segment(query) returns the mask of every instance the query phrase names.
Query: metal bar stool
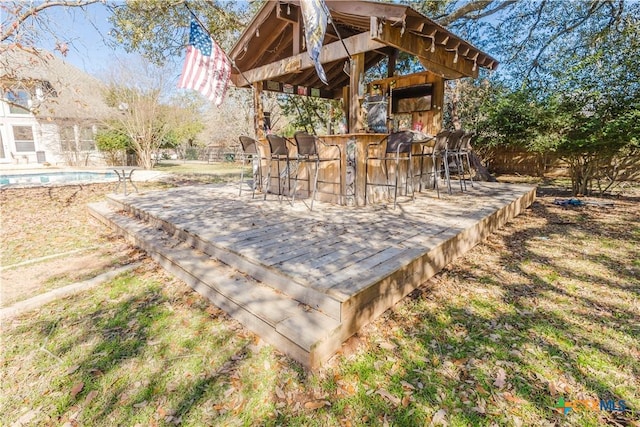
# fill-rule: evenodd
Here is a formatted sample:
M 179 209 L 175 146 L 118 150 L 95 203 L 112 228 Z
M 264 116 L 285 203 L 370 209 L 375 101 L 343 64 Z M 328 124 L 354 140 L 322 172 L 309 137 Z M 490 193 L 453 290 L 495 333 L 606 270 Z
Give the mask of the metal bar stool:
M 448 188 L 448 193 L 451 194 L 452 190 L 451 191 L 450 177 L 447 159 L 447 144 L 449 136 L 451 132 L 446 130 L 438 133 L 435 137 L 435 142 L 431 152 L 432 166 L 433 184 L 436 189 L 438 198 L 440 197 L 439 184 L 439 179 L 444 172 L 444 178 Z
M 272 167 L 271 162 L 276 162 L 276 165 L 278 177 L 278 195 L 281 202 L 283 194 L 283 180 L 287 178 L 287 189 L 290 194 L 290 164 L 289 149 L 287 145 L 288 140 L 284 137 L 273 134 L 268 134 L 267 139 L 270 149 L 269 162 L 266 189 L 264 193 L 264 201 L 269 193 L 271 185 L 271 177 Z M 286 162 L 283 171 L 280 166 L 282 161 Z
M 472 187 L 474 186 L 470 158 L 470 153 L 472 149 L 471 144 L 471 140 L 474 134 L 470 132 L 465 132 L 463 136 L 461 137 L 458 150 L 459 157 L 461 166 L 463 170 L 463 179 L 465 179 L 464 171 L 465 163 L 462 158 L 466 158 L 466 164 L 467 170 L 469 174 L 469 180 Z M 466 188 L 466 179 L 465 181 L 465 190 Z
M 239 196 L 242 196 L 242 188 L 244 181 L 244 167 L 247 160 L 251 160 L 253 176 L 252 187 L 252 198 L 255 198 L 255 192 L 258 187 L 262 190 L 262 168 L 261 164 L 264 157 L 261 156 L 258 141 L 248 136 L 240 136 L 239 138 L 242 149 L 241 157 L 242 161 L 241 173 L 239 187 Z
M 400 131 L 402 132 L 391 133 L 377 143 L 368 144 L 366 152 L 365 165 L 365 205 L 367 202 L 367 186 L 382 186 L 390 188 L 394 188 L 394 198 L 393 209 L 397 206 L 398 184 L 400 173 L 400 162 L 407 162 L 405 182 L 405 194 L 408 194 L 408 182 L 413 179 L 412 154 L 413 134 L 409 131 Z M 371 160 L 379 160 L 386 176 L 386 183 L 374 183 L 368 182 L 369 176 L 368 166 Z M 389 178 L 389 169 L 387 165 L 388 160 L 395 163 L 394 183 L 390 183 Z M 384 144 L 384 151 L 378 155 L 370 156 L 370 150 L 376 147 L 381 148 Z M 412 200 L 414 187 L 412 182 Z
M 463 170 L 461 171 L 460 151 L 459 153 L 461 139 L 465 133 L 463 130 L 456 130 L 458 131 L 451 132 L 447 140 L 446 162 L 450 173 L 451 171 L 449 160 L 451 158 L 455 164 L 461 191 L 464 191 L 463 186 Z M 465 187 L 466 189 L 466 183 L 464 183 Z
M 341 158 L 342 156 L 340 146 L 336 144 L 329 144 L 323 141 L 319 138 L 304 131 L 299 131 L 294 134 L 294 138 L 297 149 L 297 154 L 295 159 L 298 164 L 295 177 L 292 202 L 295 200 L 300 169 L 300 164 L 307 163 L 307 172 L 310 163 L 315 164 L 314 178 L 312 187 L 310 173 L 308 172 L 308 190 L 310 194 L 312 190 L 310 209 L 312 211 L 318 188 L 318 182 L 334 184 L 339 184 L 339 204 L 343 204 L 342 162 Z M 337 183 L 332 181 L 319 181 L 319 171 L 321 162 L 329 162 L 331 161 L 337 161 L 339 166 L 339 180 Z M 318 142 L 326 147 L 333 147 L 338 149 L 338 156 L 322 157 L 318 150 Z

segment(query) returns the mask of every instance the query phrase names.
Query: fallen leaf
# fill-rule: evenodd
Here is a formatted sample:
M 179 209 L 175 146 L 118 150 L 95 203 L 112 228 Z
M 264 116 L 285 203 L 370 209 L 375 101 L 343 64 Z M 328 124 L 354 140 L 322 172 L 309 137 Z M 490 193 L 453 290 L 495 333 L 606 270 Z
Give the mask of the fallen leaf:
M 446 411 L 445 409 L 441 409 L 436 412 L 432 418 L 430 425 L 431 426 L 439 426 L 437 425 L 447 426 L 448 424 L 446 420 Z
M 407 407 L 409 406 L 411 400 L 410 396 L 406 395 L 402 398 L 402 406 L 406 408 Z
M 88 372 L 95 376 L 102 376 L 103 374 L 103 372 L 102 371 L 98 369 L 92 368 L 91 370 L 90 368 Z
M 497 375 L 496 379 L 493 384 L 500 389 L 504 388 L 506 381 L 506 373 L 503 368 L 500 368 Z
M 395 344 L 387 342 L 388 341 L 384 341 L 379 343 L 380 348 L 391 351 L 396 349 L 397 347 Z
M 276 386 L 275 391 L 276 394 L 278 398 L 283 400 L 287 397 L 286 396 L 282 389 L 278 386 Z
M 29 423 L 39 412 L 40 408 L 35 409 L 37 410 L 31 410 L 22 415 L 13 425 L 18 426 L 25 425 L 29 425 Z
M 471 408 L 472 410 L 481 414 L 485 414 L 486 412 L 486 403 L 481 403 L 479 402 L 477 406 Z
M 138 408 L 143 408 L 147 406 L 148 402 L 146 400 L 141 402 L 140 402 L 133 405 L 133 407 Z
M 401 404 L 401 400 L 384 389 L 379 389 L 375 392 L 384 398 L 390 401 L 394 406 L 398 406 Z
M 476 386 L 476 391 L 477 391 L 482 394 L 489 394 L 489 392 L 481 386 L 479 385 Z
M 309 401 L 304 404 L 305 409 L 309 409 L 313 410 L 321 408 L 325 406 L 330 406 L 330 402 L 323 400 L 312 400 L 314 401 Z
M 415 387 L 411 384 L 405 381 L 401 381 L 402 386 L 408 389 L 415 390 Z
M 79 382 L 74 385 L 71 390 L 71 397 L 74 398 L 78 395 L 77 394 L 81 392 L 84 387 L 84 383 L 83 382 Z
M 513 393 L 507 392 L 505 392 L 502 394 L 505 399 L 505 400 L 518 404 L 523 404 L 528 402 L 526 400 L 512 394 Z
M 87 405 L 98 395 L 98 391 L 94 390 L 90 391 L 86 396 L 84 404 Z
M 80 365 L 75 365 L 71 367 L 66 371 L 67 376 L 68 375 L 73 374 L 75 372 L 79 369 Z

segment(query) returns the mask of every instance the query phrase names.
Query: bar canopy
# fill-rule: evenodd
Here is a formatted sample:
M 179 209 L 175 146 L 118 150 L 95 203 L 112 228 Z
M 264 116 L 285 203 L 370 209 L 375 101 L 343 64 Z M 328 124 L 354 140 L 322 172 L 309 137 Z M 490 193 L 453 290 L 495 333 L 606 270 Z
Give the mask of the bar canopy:
M 303 21 L 298 0 L 283 0 L 279 1 L 267 1 L 244 31 L 229 54 L 241 74 L 234 68 L 232 78 L 237 87 L 246 87 L 260 81 L 272 81 L 322 90 L 321 96 L 329 98 L 339 98 L 343 96 L 342 89 L 350 84 L 350 77 L 343 71 L 349 67 L 345 63 L 350 55 L 364 55 L 364 70 L 369 69 L 386 57 L 393 58 L 399 50 L 416 56 L 427 70 L 445 79 L 456 79 L 466 77 L 477 77 L 479 67 L 494 70 L 499 65 L 495 59 L 410 7 L 405 5 L 367 1 L 326 1 L 338 34 L 329 23 L 320 58 L 328 78 L 328 87 L 320 81 L 305 48 Z

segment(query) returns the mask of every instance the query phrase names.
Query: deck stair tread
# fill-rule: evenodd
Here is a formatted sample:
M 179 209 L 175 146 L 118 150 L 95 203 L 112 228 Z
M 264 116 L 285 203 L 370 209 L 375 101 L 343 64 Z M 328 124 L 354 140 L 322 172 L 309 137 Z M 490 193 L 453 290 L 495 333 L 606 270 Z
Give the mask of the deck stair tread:
M 139 246 L 149 253 L 151 257 L 180 278 L 191 277 L 187 282 L 191 284 L 197 282 L 196 290 L 204 290 L 214 291 L 229 302 L 234 308 L 230 313 L 251 330 L 253 321 L 244 321 L 246 317 L 252 316 L 272 328 L 274 332 L 299 346 L 305 351 L 309 352 L 321 341 L 340 327 L 340 322 L 270 287 L 264 285 L 247 274 L 240 272 L 212 257 L 191 247 L 161 230 L 135 218 L 117 212 L 105 202 L 98 202 L 88 206 L 91 212 L 121 229 L 134 239 Z M 241 311 L 243 316 L 234 316 Z M 253 331 L 259 333 L 263 331 Z
M 163 226 L 168 233 L 173 234 L 179 233 L 188 234 L 195 244 L 203 244 L 202 250 L 228 264 L 236 265 L 240 269 L 267 284 L 316 309 L 320 310 L 338 320 L 340 319 L 340 301 L 325 293 L 323 288 L 318 286 L 307 274 L 298 274 L 297 270 L 290 271 L 263 260 L 264 250 L 256 253 L 248 248 L 239 248 L 237 244 L 219 243 L 211 229 L 222 234 L 230 232 L 228 225 L 222 228 L 204 224 L 198 226 L 195 221 L 188 222 L 183 218 L 179 221 L 172 215 L 166 215 L 158 204 L 153 205 L 143 203 L 134 208 L 121 202 L 114 198 L 109 198 L 108 202 L 115 209 L 121 209 L 137 215 L 143 212 L 146 220 L 153 220 Z M 258 227 L 266 229 L 270 228 L 254 218 L 252 222 L 246 224 L 242 229 Z M 290 245 L 280 243 L 279 247 L 288 247 L 292 250 L 305 244 L 296 240 Z M 301 227 L 298 223 L 304 220 L 300 219 L 286 225 L 290 227 Z M 316 242 L 318 247 L 322 247 L 321 242 Z M 233 223 L 238 222 L 235 216 Z M 234 234 L 240 234 L 245 232 L 241 231 Z M 285 234 L 284 229 L 280 234 Z

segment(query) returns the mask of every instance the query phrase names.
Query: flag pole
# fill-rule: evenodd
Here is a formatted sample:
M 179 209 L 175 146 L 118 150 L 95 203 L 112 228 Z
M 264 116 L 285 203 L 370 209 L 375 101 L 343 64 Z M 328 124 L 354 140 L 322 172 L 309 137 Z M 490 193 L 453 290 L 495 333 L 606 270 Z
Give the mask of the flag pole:
M 189 12 L 196 21 L 211 39 L 213 39 L 211 34 L 206 27 L 200 20 L 197 15 L 193 12 L 185 0 L 184 5 Z M 251 86 L 251 83 L 245 76 L 235 63 L 235 61 L 231 59 L 225 51 L 221 49 L 227 58 L 234 68 L 238 71 L 240 75 L 247 83 L 247 84 Z

